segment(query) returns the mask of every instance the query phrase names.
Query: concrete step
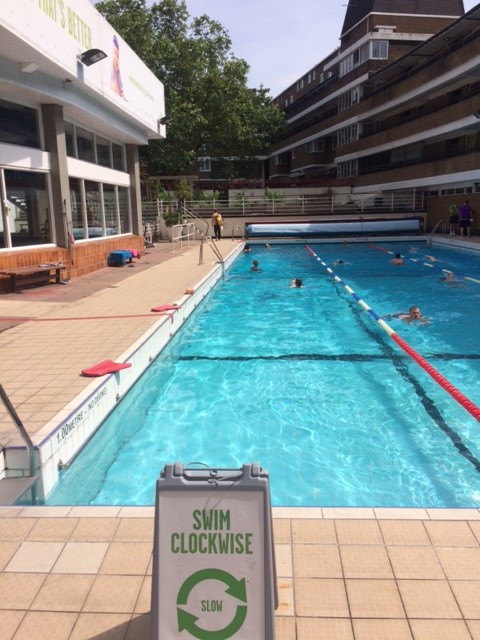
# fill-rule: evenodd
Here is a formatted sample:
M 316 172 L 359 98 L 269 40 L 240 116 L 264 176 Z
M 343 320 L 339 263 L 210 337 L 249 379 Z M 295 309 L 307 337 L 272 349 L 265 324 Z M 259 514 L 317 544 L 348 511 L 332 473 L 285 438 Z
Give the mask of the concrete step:
M 12 478 L 4 478 L 0 479 L 0 506 L 11 506 L 29 489 L 36 483 L 37 479 L 36 477 L 14 477 Z

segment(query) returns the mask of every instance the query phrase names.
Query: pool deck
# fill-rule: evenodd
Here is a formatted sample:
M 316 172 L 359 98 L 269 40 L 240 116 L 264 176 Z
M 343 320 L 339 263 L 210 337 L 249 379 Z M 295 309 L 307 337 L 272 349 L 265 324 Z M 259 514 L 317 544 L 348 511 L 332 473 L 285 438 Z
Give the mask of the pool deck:
M 449 640 L 480 639 L 480 509 L 469 509 L 273 508 L 279 599 L 276 620 L 276 640 Z M 0 639 L 7 640 L 149 640 L 154 508 L 150 507 L 12 507 L 0 507 Z M 116 359 L 159 319 L 149 312 L 152 306 L 176 302 L 210 272 L 217 260 L 205 246 L 204 263 L 200 266 L 198 246 L 172 254 L 171 245 L 159 244 L 131 268 L 107 269 L 73 281 L 68 285 L 55 285 L 0 296 L 0 349 L 5 390 L 32 438 L 89 384 L 89 380 L 79 375 L 82 369 L 107 358 Z M 18 437 L 2 405 L 0 409 L 0 447 L 15 441 Z M 238 243 L 225 239 L 217 246 L 226 257 Z M 458 237 L 446 241 L 460 244 Z

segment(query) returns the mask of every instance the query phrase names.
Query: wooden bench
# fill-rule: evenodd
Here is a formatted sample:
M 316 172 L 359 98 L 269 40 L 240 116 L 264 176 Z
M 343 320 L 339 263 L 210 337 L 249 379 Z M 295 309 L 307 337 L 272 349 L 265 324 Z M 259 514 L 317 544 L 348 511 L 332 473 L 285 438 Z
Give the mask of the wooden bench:
M 9 276 L 10 280 L 10 288 L 12 292 L 17 292 L 19 288 L 28 286 L 45 285 L 50 284 L 53 278 L 57 284 L 61 282 L 61 271 L 66 269 L 64 266 L 52 265 L 34 265 L 36 266 L 20 267 L 13 269 L 8 269 L 0 270 L 1 275 Z

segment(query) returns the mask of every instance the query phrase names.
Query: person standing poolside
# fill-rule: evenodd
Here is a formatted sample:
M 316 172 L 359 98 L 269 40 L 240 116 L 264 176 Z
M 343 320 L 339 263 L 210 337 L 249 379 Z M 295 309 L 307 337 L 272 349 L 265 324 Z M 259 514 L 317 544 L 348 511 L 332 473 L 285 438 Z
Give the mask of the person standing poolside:
M 460 233 L 463 238 L 464 234 L 465 229 L 470 237 L 470 229 L 473 218 L 474 211 L 470 205 L 468 200 L 464 200 L 466 201 L 460 206 L 459 211 L 459 221 Z
M 218 210 L 218 209 L 215 208 L 213 213 L 212 216 L 211 220 L 214 231 L 214 235 L 215 239 L 220 240 L 221 240 L 221 236 L 222 224 L 223 222 L 222 217 Z
M 452 202 L 449 207 L 448 211 L 449 215 L 449 236 L 456 235 L 456 230 L 459 219 L 459 212 L 458 207 L 456 202 Z
M 419 321 L 423 324 L 428 324 L 429 320 L 422 315 L 419 307 L 414 305 L 409 308 L 408 314 L 404 314 L 400 315 L 401 319 L 409 324 L 415 321 Z

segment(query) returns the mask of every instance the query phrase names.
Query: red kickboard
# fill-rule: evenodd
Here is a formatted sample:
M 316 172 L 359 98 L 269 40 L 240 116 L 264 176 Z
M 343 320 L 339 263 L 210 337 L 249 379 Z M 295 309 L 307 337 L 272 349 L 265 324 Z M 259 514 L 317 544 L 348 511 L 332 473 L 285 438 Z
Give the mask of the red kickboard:
M 111 360 L 107 360 L 96 364 L 89 368 L 82 370 L 82 375 L 90 377 L 96 377 L 101 376 L 131 367 L 131 363 L 116 363 Z
M 176 305 L 163 305 L 155 307 L 154 307 L 150 310 L 153 312 L 160 312 L 180 309 L 180 306 Z

